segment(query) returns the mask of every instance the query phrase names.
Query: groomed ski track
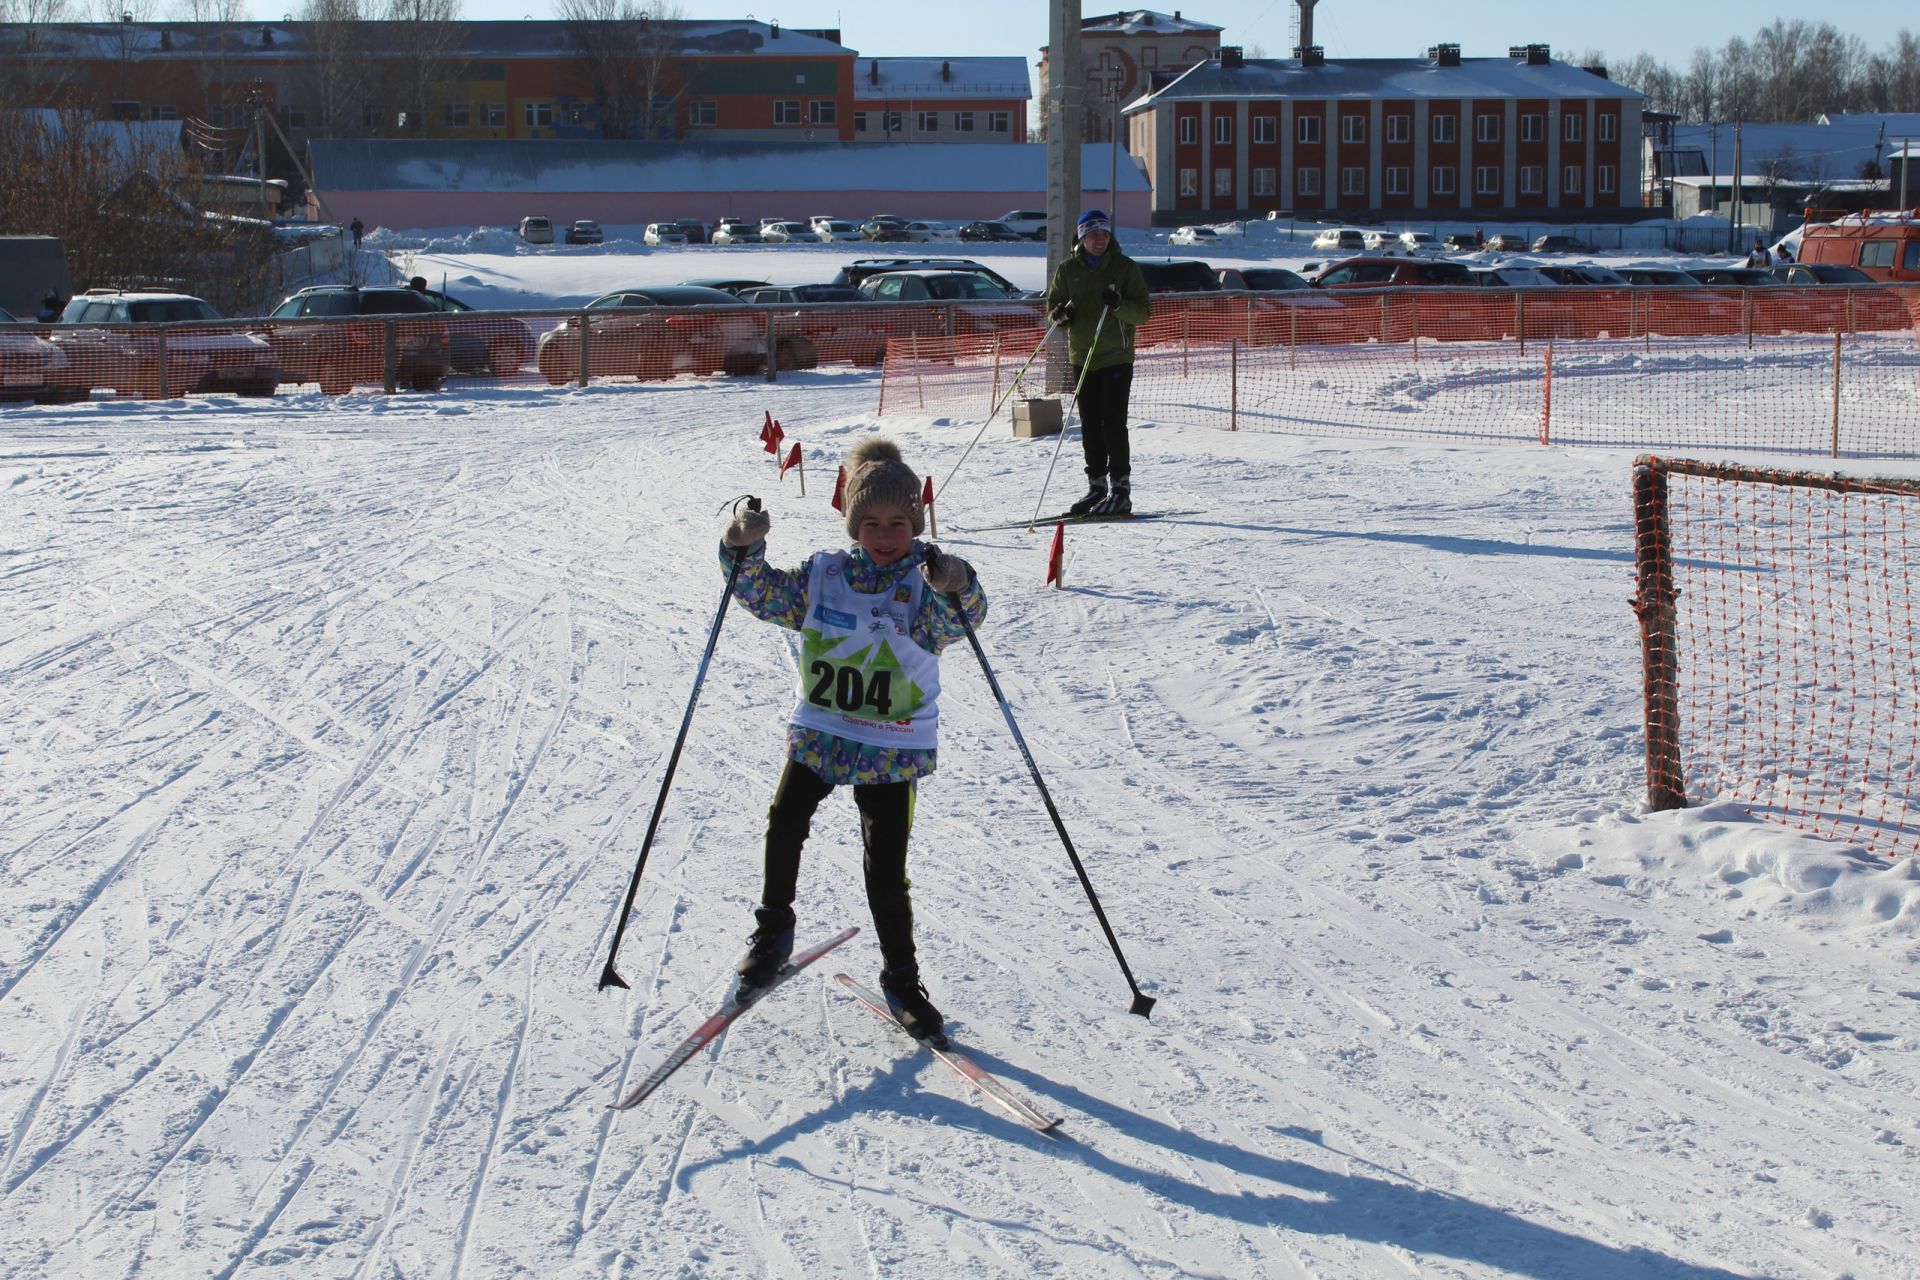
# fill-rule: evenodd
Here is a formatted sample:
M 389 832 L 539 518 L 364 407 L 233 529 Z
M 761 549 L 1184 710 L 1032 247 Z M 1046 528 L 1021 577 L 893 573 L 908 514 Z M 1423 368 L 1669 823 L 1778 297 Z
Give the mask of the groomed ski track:
M 1644 813 L 1625 451 L 1366 443 L 1138 426 L 1135 500 L 1206 515 L 1068 529 L 1067 591 L 1042 586 L 1047 529 L 955 536 L 993 599 L 982 638 L 1142 985 L 1160 999 L 1151 1022 L 1126 1014 L 1128 993 L 968 649 L 947 653 L 941 770 L 921 791 L 911 866 L 926 980 L 973 1057 L 1064 1125 L 1053 1138 L 1023 1132 L 811 972 L 626 1116 L 604 1105 L 711 1010 L 744 938 L 794 669 L 782 633 L 730 613 L 625 941 L 626 994 L 593 987 L 723 578 L 713 550 L 721 502 L 750 491 L 768 500 L 777 564 L 839 540 L 831 467 L 874 418 L 871 378 L 821 372 L 786 382 L 92 405 L 0 411 L 0 1143 L 0 1255 L 18 1276 L 583 1277 L 1881 1277 L 1915 1275 L 1920 883 L 1727 808 Z M 1033 505 L 1051 441 L 1012 442 L 996 427 L 942 500 L 941 528 L 1016 520 Z M 798 906 L 807 938 L 866 922 L 853 806 L 835 796 L 816 819 Z M 920 470 L 942 476 L 976 424 L 900 417 L 884 424 Z M 808 450 L 809 496 L 779 482 L 754 437 L 767 407 Z M 869 930 L 834 958 L 868 980 L 879 966 Z

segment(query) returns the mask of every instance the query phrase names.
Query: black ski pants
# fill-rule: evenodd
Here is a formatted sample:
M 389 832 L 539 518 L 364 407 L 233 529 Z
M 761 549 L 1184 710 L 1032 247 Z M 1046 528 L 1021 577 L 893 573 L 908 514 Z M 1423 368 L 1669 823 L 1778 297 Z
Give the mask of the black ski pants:
M 915 798 L 915 783 L 853 784 L 853 797 L 860 814 L 866 892 L 885 966 L 896 973 L 913 973 L 916 965 L 909 883 L 905 866 Z M 789 759 L 781 777 L 770 809 L 765 845 L 762 905 L 790 908 L 795 900 L 801 855 L 815 810 L 835 788 L 807 766 Z
M 1130 479 L 1130 456 L 1128 432 L 1128 405 L 1135 366 L 1130 362 L 1088 372 L 1081 390 L 1078 407 L 1081 418 L 1086 471 L 1090 479 L 1109 477 L 1119 483 Z

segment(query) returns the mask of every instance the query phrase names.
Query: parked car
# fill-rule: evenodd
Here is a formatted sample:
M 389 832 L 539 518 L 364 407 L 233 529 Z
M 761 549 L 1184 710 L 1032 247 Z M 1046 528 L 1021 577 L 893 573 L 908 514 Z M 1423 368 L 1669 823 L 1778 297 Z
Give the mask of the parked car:
M 792 221 L 783 217 L 775 216 L 767 216 L 758 220 L 758 228 L 763 236 L 770 227 Z
M 1780 286 L 1782 282 L 1767 269 L 1755 267 L 1709 267 L 1690 268 L 1688 272 L 1699 284 L 1707 286 L 1751 288 L 1768 288 Z
M 716 226 L 710 242 L 716 245 L 736 245 L 761 243 L 762 238 L 757 228 L 743 219 L 723 218 Z
M 704 277 L 680 281 L 679 286 L 714 289 L 736 297 L 746 289 L 766 286 L 768 282 L 764 280 L 723 277 Z
M 675 223 L 653 223 L 647 225 L 643 233 L 643 243 L 652 246 L 683 246 L 689 243 L 685 229 Z
M 1409 230 L 1400 232 L 1396 239 L 1398 247 L 1405 252 L 1416 253 L 1438 253 L 1442 248 L 1441 242 L 1429 233 Z
M 1401 247 L 1397 234 L 1382 230 L 1365 230 L 1362 236 L 1363 248 L 1365 252 L 1378 254 L 1396 251 Z
M 1359 252 L 1365 249 L 1365 232 L 1357 228 L 1330 228 L 1316 234 L 1310 246 L 1315 252 Z
M 1590 252 L 1589 248 L 1575 237 L 1558 234 L 1543 234 L 1534 240 L 1530 250 L 1535 253 L 1583 253 Z
M 685 235 L 687 244 L 704 244 L 709 242 L 710 234 L 707 225 L 699 219 L 684 218 L 675 220 L 674 225 L 680 228 Z
M 1027 239 L 1007 224 L 997 221 L 973 221 L 962 224 L 958 234 L 960 240 L 971 242 L 1001 242 L 1018 241 Z
M 807 304 L 842 302 L 860 303 L 870 300 L 859 289 L 849 286 L 829 284 L 810 284 L 793 286 L 763 285 L 740 290 L 737 295 L 740 301 L 760 305 Z
M 1874 279 L 1858 267 L 1840 264 L 1798 262 L 1773 266 L 1770 270 L 1773 275 L 1784 283 L 1796 285 L 1849 285 L 1864 286 L 1876 284 Z
M 1169 244 L 1185 246 L 1208 245 L 1217 245 L 1221 238 L 1217 230 L 1209 226 L 1182 226 L 1174 231 L 1169 237 Z
M 871 307 L 836 307 L 828 304 L 863 304 L 869 300 L 860 290 L 846 285 L 808 284 L 788 286 L 764 286 L 740 291 L 740 300 L 759 306 L 797 309 L 777 312 L 774 322 L 782 340 L 789 336 L 800 336 L 812 344 L 814 359 L 845 360 L 858 365 L 879 365 L 885 358 L 887 335 Z
M 1852 265 L 1879 282 L 1920 282 L 1920 221 L 1910 216 L 1897 217 L 1880 210 L 1852 215 L 1833 223 L 1814 223 L 1803 228 L 1797 257 L 1801 263 Z
M 1207 263 L 1195 260 L 1141 258 L 1136 260 L 1150 293 L 1176 293 L 1217 292 L 1221 290 L 1221 283 L 1214 270 Z
M 823 224 L 845 220 L 832 215 L 817 214 L 808 216 L 807 224 L 817 230 Z
M 994 220 L 1007 226 L 1022 236 L 1037 240 L 1045 240 L 1047 219 L 1044 211 L 1015 209 L 1003 214 Z
M 1023 328 L 1045 323 L 1040 308 L 1031 304 L 1011 306 L 1017 296 L 976 273 L 967 271 L 945 271 L 934 269 L 887 272 L 869 276 L 858 285 L 860 292 L 873 302 L 956 302 L 980 304 L 954 310 L 952 318 L 954 333 L 983 333 L 1012 328 Z
M 572 245 L 595 245 L 604 243 L 604 232 L 596 221 L 581 219 L 573 222 L 567 227 L 564 236 L 566 243 Z
M 1489 251 L 1506 253 L 1525 252 L 1529 251 L 1529 242 L 1522 236 L 1512 233 L 1496 233 L 1486 238 L 1484 248 Z
M 1567 265 L 1543 264 L 1537 269 L 1560 286 L 1606 286 L 1619 287 L 1630 283 L 1626 278 L 1609 268 L 1589 263 Z
M 1487 287 L 1536 289 L 1557 287 L 1557 282 L 1535 265 L 1520 262 L 1491 267 L 1469 267 L 1469 275 L 1473 282 Z
M 122 394 L 149 397 L 218 392 L 257 396 L 272 395 L 282 379 L 282 364 L 265 338 L 232 327 L 204 300 L 185 294 L 91 289 L 69 300 L 58 325 L 46 334 L 67 359 L 66 385 L 83 395 L 96 388 L 110 388 Z M 207 325 L 203 328 L 168 329 L 164 345 L 164 385 L 161 335 L 149 325 Z
M 763 225 L 761 232 L 762 240 L 769 243 L 782 243 L 817 242 L 817 236 L 808 225 L 799 222 L 785 221 Z
M 1908 329 L 1914 324 L 1915 312 L 1910 310 L 1902 291 L 1886 288 L 1860 268 L 1844 264 L 1800 262 L 1773 267 L 1771 272 L 1786 285 L 1813 288 L 1835 287 L 1829 295 L 1815 295 L 1830 327 L 1848 330 L 1885 331 Z
M 864 239 L 858 227 L 850 222 L 839 220 L 829 220 L 813 224 L 814 238 L 822 242 L 830 243 L 843 242 L 859 242 Z
M 465 374 L 490 374 L 503 377 L 515 374 L 534 358 L 535 340 L 530 325 L 514 316 L 476 310 L 468 304 L 437 290 L 419 291 L 445 313 L 449 334 L 448 355 L 451 371 Z
M 743 375 L 765 369 L 764 317 L 732 295 L 715 289 L 683 285 L 622 289 L 597 297 L 584 308 L 590 329 L 588 365 L 590 376 L 629 376 L 641 379 L 667 379 L 683 373 Z M 577 315 L 540 337 L 537 365 L 549 382 L 557 385 L 578 379 L 580 369 L 581 317 Z M 782 367 L 796 367 L 805 354 L 797 341 L 780 351 Z
M 1638 287 L 1697 287 L 1700 282 L 1687 272 L 1676 268 L 1645 266 L 1628 266 L 1614 269 L 1628 284 Z
M 1443 247 L 1451 251 L 1470 252 L 1475 251 L 1482 247 L 1480 240 L 1476 233 L 1458 232 L 1446 233 L 1442 240 Z
M 893 215 L 874 215 L 861 224 L 860 229 L 862 238 L 870 242 L 904 242 L 910 239 L 907 230 L 907 220 Z
M 348 284 L 307 287 L 290 296 L 271 312 L 264 329 L 284 372 L 284 382 L 317 382 L 324 394 L 342 394 L 355 384 L 383 383 L 385 374 L 385 319 L 395 317 L 396 381 L 415 390 L 438 390 L 449 370 L 451 338 L 447 317 L 433 300 L 414 288 L 394 286 L 359 288 Z
M 43 336 L 39 327 L 22 322 L 0 308 L 0 401 L 29 399 L 44 403 L 80 398 L 86 392 L 64 377 L 69 365 L 66 355 L 54 344 Z
M 870 276 L 886 272 L 926 270 L 970 272 L 984 277 L 1010 296 L 1021 296 L 1022 291 L 1005 278 L 977 261 L 955 257 L 896 257 L 892 258 L 861 258 L 842 265 L 831 283 L 857 287 Z
M 907 240 L 917 243 L 955 241 L 959 238 L 956 229 L 944 222 L 928 220 L 917 220 L 906 223 Z
M 522 239 L 531 244 L 552 244 L 554 240 L 552 222 L 544 216 L 531 215 L 522 218 L 518 226 L 518 233 Z
M 1476 283 L 1465 266 L 1456 262 L 1393 257 L 1357 257 L 1333 264 L 1323 269 L 1311 282 L 1314 287 L 1324 289 L 1371 288 L 1394 286 L 1471 286 Z
M 1271 292 L 1305 290 L 1311 287 L 1304 277 L 1292 271 L 1280 268 L 1219 268 L 1216 272 L 1220 287 L 1225 290 Z

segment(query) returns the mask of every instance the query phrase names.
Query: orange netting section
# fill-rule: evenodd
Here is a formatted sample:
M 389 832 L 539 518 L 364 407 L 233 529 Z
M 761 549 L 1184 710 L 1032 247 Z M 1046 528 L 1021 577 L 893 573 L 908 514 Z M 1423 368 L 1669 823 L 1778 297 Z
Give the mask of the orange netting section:
M 1654 808 L 1680 807 L 1690 800 L 1733 799 L 1756 814 L 1892 855 L 1920 848 L 1920 797 L 1915 786 L 1920 747 L 1920 649 L 1914 600 L 1915 535 L 1920 529 L 1920 480 L 1862 479 L 1645 457 L 1635 467 L 1639 615 L 1644 646 L 1649 795 Z
M 1137 330 L 1131 417 L 1235 430 L 1634 446 L 1711 444 L 1717 447 L 1909 457 L 1920 447 L 1920 286 L 1773 289 L 1424 289 L 1159 296 L 1151 319 Z M 920 336 L 888 345 L 880 412 L 940 410 L 983 416 L 1003 397 L 1066 393 L 1077 371 L 1047 367 L 1066 358 L 1056 339 L 1012 382 L 1042 341 L 1040 327 L 944 338 Z

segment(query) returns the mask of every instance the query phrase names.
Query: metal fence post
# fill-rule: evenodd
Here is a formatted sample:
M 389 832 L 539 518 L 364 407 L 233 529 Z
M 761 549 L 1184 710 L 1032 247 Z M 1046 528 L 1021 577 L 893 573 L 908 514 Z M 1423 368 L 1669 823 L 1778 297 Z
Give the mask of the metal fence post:
M 385 393 L 390 395 L 395 393 L 397 388 L 397 319 L 390 316 L 385 318 L 382 325 L 383 339 L 383 382 Z
M 1753 302 L 1751 289 L 1742 288 L 1743 313 L 1747 348 L 1751 350 L 1753 346 Z
M 165 399 L 169 393 L 169 357 L 166 328 L 163 326 L 156 329 L 157 341 L 158 398 Z
M 1182 373 L 1183 377 L 1188 375 L 1189 369 L 1188 363 L 1190 336 L 1191 308 L 1182 310 Z
M 1297 345 L 1298 309 L 1296 305 L 1290 304 L 1288 308 L 1289 322 L 1289 367 L 1290 371 L 1297 369 Z
M 583 310 L 577 317 L 580 332 L 579 347 L 579 366 L 577 378 L 577 386 L 584 388 L 590 384 L 590 333 L 589 314 Z
M 996 329 L 993 335 L 993 355 L 994 361 L 992 391 L 988 403 L 990 407 L 999 404 L 1000 369 L 1000 361 L 1002 341 L 1002 334 L 1000 330 Z
M 1524 355 L 1526 350 L 1525 313 L 1525 290 L 1515 290 L 1515 325 L 1519 353 Z
M 773 311 L 769 308 L 763 317 L 765 330 L 764 340 L 765 358 L 764 380 L 770 383 L 777 382 L 778 356 L 778 343 L 777 328 Z
M 943 308 L 943 336 L 950 339 L 954 336 L 955 329 L 954 320 L 954 312 L 956 304 L 948 303 Z
M 1237 431 L 1238 407 L 1238 355 L 1240 344 L 1238 339 L 1231 339 L 1230 344 L 1230 430 Z
M 1835 332 L 1834 339 L 1831 403 L 1831 433 L 1830 456 L 1837 459 L 1840 451 L 1840 394 L 1842 355 L 1842 334 Z

